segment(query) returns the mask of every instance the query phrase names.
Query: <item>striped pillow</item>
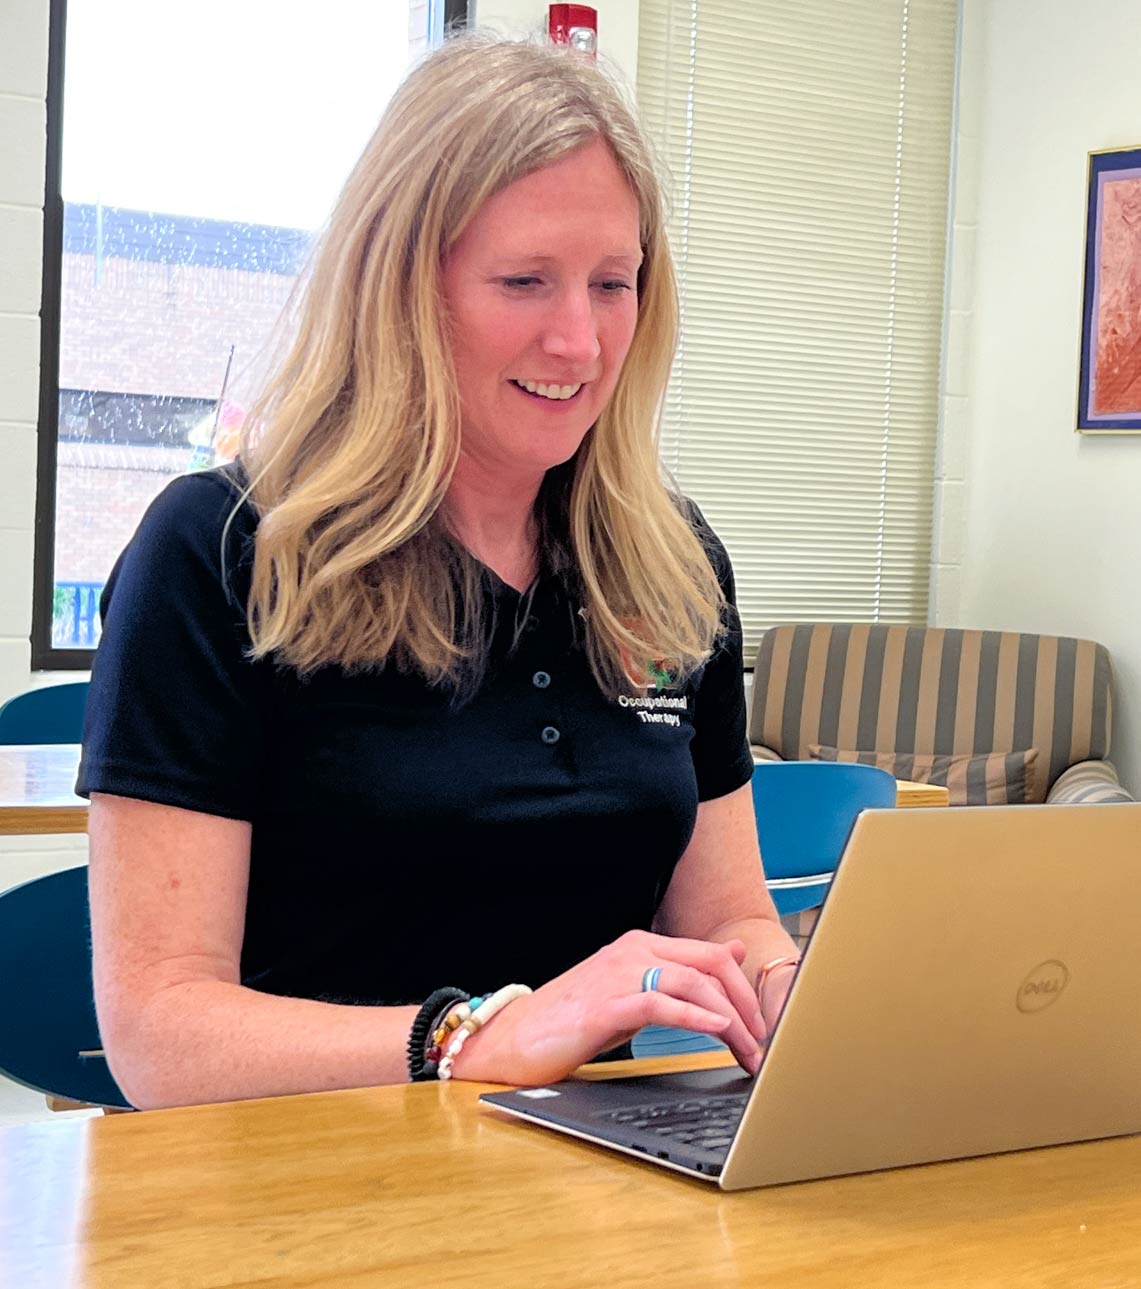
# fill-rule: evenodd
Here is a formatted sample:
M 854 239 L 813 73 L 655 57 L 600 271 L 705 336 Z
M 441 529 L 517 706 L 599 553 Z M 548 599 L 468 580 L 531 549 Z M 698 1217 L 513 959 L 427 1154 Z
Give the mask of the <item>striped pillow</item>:
M 1133 798 L 1125 787 L 1121 786 L 1115 769 L 1109 762 L 1101 760 L 1083 762 L 1071 767 L 1062 774 L 1051 788 L 1046 801 L 1050 804 L 1097 804 L 1132 802 Z
M 1010 753 L 940 755 L 886 751 L 859 751 L 840 749 L 811 743 L 808 749 L 810 759 L 871 764 L 887 770 L 899 779 L 945 786 L 949 789 L 950 805 L 1022 804 L 1042 799 L 1035 794 L 1035 775 L 1039 754 L 1036 748 Z

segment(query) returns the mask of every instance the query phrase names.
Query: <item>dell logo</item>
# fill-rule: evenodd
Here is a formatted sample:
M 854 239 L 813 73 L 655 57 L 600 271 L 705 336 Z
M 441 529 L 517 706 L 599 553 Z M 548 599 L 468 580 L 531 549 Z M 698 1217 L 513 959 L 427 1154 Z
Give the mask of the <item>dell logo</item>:
M 1024 979 L 1020 985 L 1016 997 L 1016 1004 L 1019 1010 L 1027 1013 L 1041 1011 L 1057 1000 L 1068 984 L 1070 974 L 1064 963 L 1056 960 L 1047 960 L 1037 965 Z

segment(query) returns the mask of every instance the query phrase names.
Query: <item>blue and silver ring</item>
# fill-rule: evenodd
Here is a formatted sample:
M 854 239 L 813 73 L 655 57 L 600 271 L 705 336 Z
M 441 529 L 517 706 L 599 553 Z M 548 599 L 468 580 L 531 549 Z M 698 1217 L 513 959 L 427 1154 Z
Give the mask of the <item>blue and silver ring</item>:
M 651 967 L 646 970 L 643 975 L 641 988 L 643 992 L 655 991 L 658 986 L 658 982 L 662 968 L 660 967 Z

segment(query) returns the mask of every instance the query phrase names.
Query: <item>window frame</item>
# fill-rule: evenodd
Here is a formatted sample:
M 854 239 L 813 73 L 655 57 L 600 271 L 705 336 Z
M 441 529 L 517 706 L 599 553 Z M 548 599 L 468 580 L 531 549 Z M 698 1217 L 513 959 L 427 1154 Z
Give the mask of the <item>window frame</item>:
M 91 648 L 60 648 L 52 644 L 59 425 L 59 381 L 64 215 L 62 186 L 63 116 L 67 15 L 67 0 L 49 0 L 49 18 L 46 117 L 46 153 L 43 222 L 39 367 L 40 377 L 37 427 L 36 494 L 34 533 L 32 620 L 30 638 L 32 671 L 90 671 L 95 650 Z M 448 33 L 464 29 L 469 23 L 469 0 L 429 0 L 430 31 Z
M 62 159 L 63 96 L 67 0 L 50 0 L 46 111 L 46 151 L 41 298 L 40 387 L 37 444 L 31 655 L 31 670 L 90 670 L 93 649 L 59 649 L 52 644 L 59 407 L 59 373 L 63 237 Z

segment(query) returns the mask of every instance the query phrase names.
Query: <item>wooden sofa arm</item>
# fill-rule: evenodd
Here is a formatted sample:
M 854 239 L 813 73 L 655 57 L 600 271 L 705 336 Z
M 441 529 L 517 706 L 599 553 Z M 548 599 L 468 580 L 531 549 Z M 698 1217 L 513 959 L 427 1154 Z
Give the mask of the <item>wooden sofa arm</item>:
M 1046 804 L 1081 804 L 1130 802 L 1135 799 L 1120 783 L 1116 770 L 1110 762 L 1102 760 L 1088 760 L 1072 766 L 1062 773 L 1051 788 L 1046 799 Z

